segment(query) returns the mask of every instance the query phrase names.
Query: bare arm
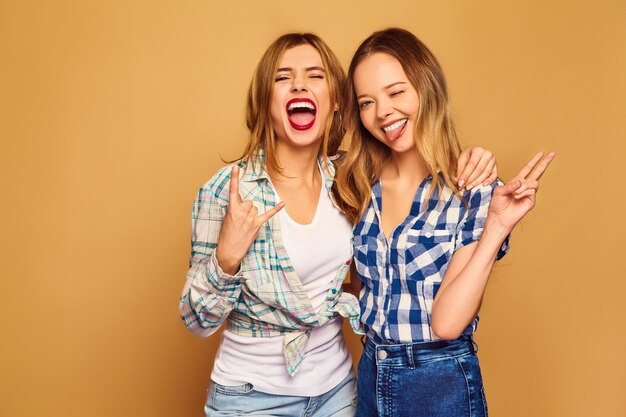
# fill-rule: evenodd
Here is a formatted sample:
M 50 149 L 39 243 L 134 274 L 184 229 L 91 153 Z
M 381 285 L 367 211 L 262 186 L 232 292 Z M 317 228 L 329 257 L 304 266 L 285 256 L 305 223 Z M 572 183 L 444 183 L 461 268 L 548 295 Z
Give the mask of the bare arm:
M 534 207 L 538 181 L 556 154 L 551 153 L 544 157 L 541 152 L 528 162 L 511 182 L 494 190 L 481 240 L 468 245 L 455 252 L 433 303 L 431 328 L 441 339 L 456 339 L 474 318 L 478 312 L 496 255 L 504 240 L 520 219 Z

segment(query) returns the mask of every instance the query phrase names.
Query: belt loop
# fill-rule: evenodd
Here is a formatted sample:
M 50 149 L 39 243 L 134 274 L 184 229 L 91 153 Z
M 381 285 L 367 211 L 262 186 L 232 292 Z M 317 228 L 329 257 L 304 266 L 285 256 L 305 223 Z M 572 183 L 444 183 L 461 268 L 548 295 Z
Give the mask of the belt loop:
M 406 352 L 408 360 L 408 364 L 410 369 L 414 369 L 416 367 L 414 359 L 413 350 L 413 344 L 407 344 L 406 347 Z
M 472 334 L 470 334 L 470 340 L 472 345 L 473 351 L 474 353 L 478 353 L 478 349 L 479 347 L 474 338 Z

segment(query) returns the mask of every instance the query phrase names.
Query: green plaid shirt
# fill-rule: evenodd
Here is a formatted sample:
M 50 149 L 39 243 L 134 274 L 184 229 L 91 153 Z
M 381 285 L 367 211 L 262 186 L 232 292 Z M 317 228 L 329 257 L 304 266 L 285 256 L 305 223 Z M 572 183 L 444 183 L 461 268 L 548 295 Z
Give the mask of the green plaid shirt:
M 231 166 L 226 166 L 201 188 L 194 203 L 192 217 L 192 250 L 189 270 L 180 303 L 181 317 L 187 328 L 193 332 L 205 336 L 213 334 L 226 319 L 229 331 L 243 335 L 255 337 L 265 337 L 284 336 L 284 352 L 288 374 L 294 375 L 304 357 L 311 329 L 322 326 L 337 314 L 348 318 L 353 330 L 358 333 L 363 333 L 359 318 L 359 307 L 356 297 L 342 291 L 342 284 L 351 264 L 351 258 L 337 266 L 337 272 L 328 290 L 324 304 L 317 311 L 313 308 L 289 258 L 281 238 L 280 223 L 277 217 L 273 217 L 261 227 L 255 240 L 241 262 L 240 269 L 236 276 L 224 273 L 218 264 L 214 254 L 218 241 L 222 220 L 228 207 Z M 242 199 L 251 200 L 262 214 L 278 202 L 266 172 L 264 152 L 260 149 L 247 161 L 239 162 L 241 179 L 239 191 Z M 330 194 L 335 171 L 333 163 L 325 157 L 320 157 L 325 186 Z

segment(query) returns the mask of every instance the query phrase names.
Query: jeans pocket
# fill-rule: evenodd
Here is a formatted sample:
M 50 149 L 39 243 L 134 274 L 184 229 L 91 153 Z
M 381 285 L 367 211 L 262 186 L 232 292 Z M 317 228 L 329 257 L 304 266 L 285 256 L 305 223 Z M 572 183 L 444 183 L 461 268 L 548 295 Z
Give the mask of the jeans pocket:
M 457 357 L 456 359 L 463 373 L 465 380 L 469 396 L 470 412 L 471 417 L 487 417 L 487 406 L 485 397 L 483 381 L 477 356 L 473 353 Z
M 226 386 L 213 382 L 215 388 L 215 392 L 218 394 L 230 396 L 244 396 L 254 392 L 253 385 L 248 383 L 242 385 L 234 386 Z

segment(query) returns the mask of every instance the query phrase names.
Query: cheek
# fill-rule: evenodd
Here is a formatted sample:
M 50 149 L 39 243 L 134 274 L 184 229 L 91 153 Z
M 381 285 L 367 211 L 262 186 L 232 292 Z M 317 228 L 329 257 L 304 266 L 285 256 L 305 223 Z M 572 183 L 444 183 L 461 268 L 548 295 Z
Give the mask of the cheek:
M 283 108 L 282 101 L 275 96 L 274 94 L 270 102 L 270 113 L 272 118 L 276 120 L 279 120 L 283 111 L 282 106 Z
M 371 111 L 370 109 L 366 109 L 366 110 L 360 112 L 359 116 L 362 124 L 369 132 L 373 134 L 373 124 L 371 114 L 370 116 Z

